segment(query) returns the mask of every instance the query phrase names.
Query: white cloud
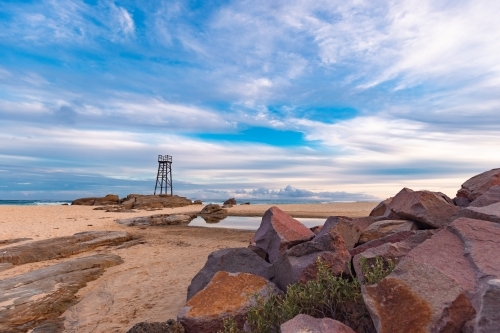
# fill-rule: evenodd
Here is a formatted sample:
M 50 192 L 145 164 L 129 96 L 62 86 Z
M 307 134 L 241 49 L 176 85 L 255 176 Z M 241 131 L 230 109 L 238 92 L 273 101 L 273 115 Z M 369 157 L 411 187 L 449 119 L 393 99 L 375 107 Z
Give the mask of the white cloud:
M 135 30 L 135 25 L 132 17 L 128 11 L 125 8 L 117 6 L 116 9 L 118 21 L 120 25 L 122 32 L 123 30 L 124 35 L 133 35 Z

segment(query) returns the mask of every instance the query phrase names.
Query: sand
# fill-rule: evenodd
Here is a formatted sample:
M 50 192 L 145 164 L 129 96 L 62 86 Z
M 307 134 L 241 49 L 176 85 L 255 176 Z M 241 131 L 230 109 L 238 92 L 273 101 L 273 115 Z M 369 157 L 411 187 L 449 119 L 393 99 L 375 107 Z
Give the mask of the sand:
M 156 214 L 189 213 L 197 213 L 203 206 L 192 206 L 154 211 L 138 211 L 134 213 L 111 213 L 84 206 L 0 206 L 0 240 L 25 237 L 37 240 L 70 235 L 81 231 L 98 230 L 124 230 L 141 239 L 145 243 L 128 248 L 104 247 L 70 257 L 81 257 L 99 253 L 117 254 L 123 258 L 124 263 L 107 269 L 103 276 L 84 287 L 77 294 L 78 302 L 61 315 L 65 328 L 65 332 L 125 332 L 136 323 L 143 321 L 165 321 L 170 318 L 176 318 L 177 311 L 185 304 L 187 287 L 194 276 L 204 265 L 209 254 L 216 250 L 229 247 L 246 247 L 253 231 L 181 226 L 137 227 L 127 227 L 116 223 L 115 219 Z M 295 205 L 277 205 L 282 209 L 297 217 L 326 217 L 331 215 L 358 216 L 366 216 L 377 203 L 350 203 Z M 22 265 L 0 272 L 0 280 L 32 270 L 70 259 L 66 258 Z M 229 208 L 230 215 L 247 216 L 261 216 L 271 205 L 244 205 Z

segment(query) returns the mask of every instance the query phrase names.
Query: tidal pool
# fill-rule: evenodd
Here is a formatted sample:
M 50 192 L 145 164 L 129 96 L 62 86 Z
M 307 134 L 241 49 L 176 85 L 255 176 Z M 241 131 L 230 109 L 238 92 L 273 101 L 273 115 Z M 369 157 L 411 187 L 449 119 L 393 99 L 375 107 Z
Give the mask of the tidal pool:
M 260 217 L 249 217 L 229 216 L 224 219 L 217 222 L 207 223 L 202 217 L 198 216 L 187 225 L 190 226 L 208 227 L 215 228 L 229 228 L 233 229 L 256 230 L 259 228 L 262 218 Z M 312 227 L 320 225 L 323 225 L 327 218 L 295 218 L 299 221 L 308 227 Z

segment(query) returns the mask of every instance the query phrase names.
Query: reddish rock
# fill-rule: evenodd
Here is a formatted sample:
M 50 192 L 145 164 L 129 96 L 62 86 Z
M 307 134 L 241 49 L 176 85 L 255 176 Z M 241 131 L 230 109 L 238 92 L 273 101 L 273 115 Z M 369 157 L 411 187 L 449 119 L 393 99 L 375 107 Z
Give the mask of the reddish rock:
M 331 230 L 330 232 L 311 241 L 299 244 L 291 248 L 277 260 L 273 264 L 275 278 L 272 280 L 281 290 L 286 291 L 287 286 L 299 282 L 303 283 L 315 279 L 317 275 L 317 262 L 318 258 L 325 263 L 332 271 L 334 275 L 339 275 L 350 272 L 348 267 L 351 257 L 345 246 L 343 239 L 336 231 Z
M 223 329 L 223 319 L 233 317 L 240 329 L 243 327 L 248 309 L 255 304 L 255 296 L 266 298 L 270 295 L 280 293 L 275 285 L 262 277 L 246 273 L 230 273 L 222 271 L 216 273 L 208 285 L 189 300 L 183 308 L 178 312 L 178 320 L 184 327 L 187 333 L 215 333 Z
M 442 228 L 450 223 L 457 217 L 459 210 L 457 206 L 450 204 L 451 199 L 443 197 L 445 195 L 439 192 L 421 191 L 414 191 L 405 187 L 395 196 L 388 206 L 395 213 L 403 218 L 424 224 L 434 228 Z
M 286 250 L 295 245 L 309 240 L 314 237 L 314 233 L 301 223 L 282 211 L 277 207 L 273 206 L 264 213 L 260 226 L 256 232 L 254 238 L 256 245 L 265 250 L 268 254 L 269 260 L 272 264 L 281 254 L 284 254 Z
M 369 216 L 373 217 L 377 217 L 382 216 L 385 214 L 387 209 L 388 209 L 388 205 L 389 205 L 393 198 L 394 197 L 391 197 L 381 202 L 370 212 Z
M 377 221 L 377 218 L 369 216 L 368 217 L 352 218 L 351 221 L 352 223 L 360 228 L 361 232 L 363 231 L 367 228 L 372 224 Z
M 491 187 L 490 187 L 487 191 L 478 197 L 472 202 L 471 202 L 469 206 L 472 207 L 483 207 L 500 202 L 500 185 L 496 185 Z
M 459 283 L 434 267 L 411 260 L 406 257 L 390 275 L 377 284 L 362 287 L 363 297 L 371 315 L 378 333 L 390 333 L 425 332 L 438 333 L 459 332 L 465 322 L 473 316 L 475 312 Z
M 417 226 L 414 222 L 410 221 L 402 220 L 383 220 L 374 223 L 364 230 L 359 239 L 359 243 L 362 244 L 373 240 L 391 235 L 399 232 L 417 230 Z
M 194 295 L 207 286 L 217 272 L 222 271 L 233 273 L 241 272 L 253 274 L 264 278 L 270 281 L 273 276 L 271 265 L 248 248 L 231 248 L 227 249 L 224 249 L 213 252 L 209 255 L 207 261 L 202 269 L 196 274 L 188 288 L 187 299 L 191 299 Z
M 402 241 L 407 238 L 416 234 L 416 231 L 404 231 L 398 232 L 393 234 L 370 241 L 358 246 L 353 249 L 349 251 L 352 256 L 354 256 L 367 250 L 371 248 L 377 247 L 382 245 L 386 243 L 394 243 Z
M 496 203 L 488 206 L 482 207 L 471 207 L 463 208 L 460 212 L 460 216 L 468 218 L 500 223 L 500 203 Z
M 453 200 L 453 202 L 456 206 L 461 207 L 468 207 L 471 202 L 469 199 L 461 197 L 455 197 Z
M 477 316 L 475 329 L 475 333 L 485 333 L 500 332 L 500 279 L 494 279 L 487 282 L 485 291 L 482 297 L 482 301 L 480 310 Z
M 308 315 L 300 314 L 292 319 L 284 323 L 280 327 L 281 333 L 305 333 L 309 332 L 320 333 L 356 333 L 351 328 L 345 325 L 338 321 L 334 320 L 330 318 L 315 318 Z
M 358 241 L 361 234 L 361 230 L 359 226 L 358 226 L 353 223 L 351 218 L 340 216 L 330 216 L 326 221 L 323 226 L 321 230 L 316 237 L 320 237 L 328 233 L 333 230 L 339 234 L 343 238 L 346 248 L 349 250 L 353 249 L 355 245 Z
M 462 197 L 466 198 L 472 202 L 487 191 L 491 187 L 496 185 L 500 185 L 500 168 L 496 169 L 493 169 L 480 174 L 473 177 L 468 180 L 463 184 L 462 184 L 461 188 L 457 193 L 457 197 Z

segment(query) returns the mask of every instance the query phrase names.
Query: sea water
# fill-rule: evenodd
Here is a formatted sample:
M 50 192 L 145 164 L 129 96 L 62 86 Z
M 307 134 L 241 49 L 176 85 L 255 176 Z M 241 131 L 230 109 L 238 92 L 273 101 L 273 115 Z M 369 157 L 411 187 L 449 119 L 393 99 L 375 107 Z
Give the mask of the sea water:
M 206 227 L 217 228 L 226 228 L 248 230 L 256 230 L 259 228 L 262 218 L 260 217 L 250 217 L 228 216 L 219 222 L 215 223 L 207 223 L 202 217 L 198 217 L 191 221 L 188 226 Z M 326 218 L 294 218 L 310 228 L 311 227 L 322 225 L 326 222 Z
M 0 200 L 0 205 L 8 205 L 25 206 L 29 206 L 50 205 L 56 205 L 69 204 L 73 201 L 63 200 L 58 201 L 54 200 Z

